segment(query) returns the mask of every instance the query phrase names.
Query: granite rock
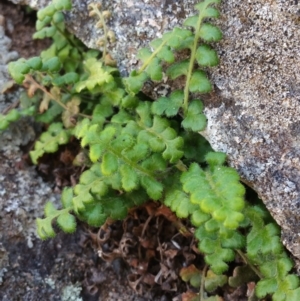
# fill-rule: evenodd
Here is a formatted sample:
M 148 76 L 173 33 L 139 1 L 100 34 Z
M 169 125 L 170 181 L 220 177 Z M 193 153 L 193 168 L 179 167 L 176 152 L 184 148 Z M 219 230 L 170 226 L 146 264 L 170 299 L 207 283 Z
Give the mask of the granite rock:
M 284 243 L 294 256 L 300 258 L 300 119 L 300 62 L 299 58 L 300 48 L 300 2 L 282 0 L 270 1 L 258 1 L 250 0 L 246 2 L 229 0 L 222 5 L 222 19 L 218 21 L 224 33 L 224 39 L 218 46 L 221 59 L 221 64 L 212 71 L 211 77 L 216 86 L 216 92 L 213 98 L 206 102 L 205 113 L 208 119 L 208 126 L 203 134 L 208 139 L 215 150 L 226 152 L 231 166 L 237 169 L 243 180 L 256 190 L 277 222 L 282 227 L 282 238 Z

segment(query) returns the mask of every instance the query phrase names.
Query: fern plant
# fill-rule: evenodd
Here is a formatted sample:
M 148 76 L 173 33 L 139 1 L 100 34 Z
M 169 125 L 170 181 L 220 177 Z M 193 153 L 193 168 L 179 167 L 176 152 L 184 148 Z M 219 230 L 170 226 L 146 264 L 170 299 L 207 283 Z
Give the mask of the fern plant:
M 221 296 L 213 295 L 217 287 L 226 284 L 236 286 L 240 277 L 227 277 L 228 263 L 240 256 L 246 264 L 237 273 L 251 269 L 256 277 L 260 278 L 255 291 L 259 299 L 272 294 L 274 301 L 296 301 L 300 295 L 299 278 L 291 273 L 292 263 L 281 245 L 278 227 L 270 219 L 265 208 L 250 206 L 245 200 L 245 188 L 239 181 L 238 173 L 225 165 L 225 154 L 212 151 L 208 143 L 197 133 L 207 126 L 200 95 L 211 91 L 212 86 L 206 74 L 206 68 L 217 66 L 219 59 L 212 45 L 222 38 L 221 30 L 209 22 L 220 15 L 216 6 L 221 0 L 205 0 L 194 6 L 199 13 L 187 19 L 182 27 L 166 33 L 138 52 L 141 66 L 125 78 L 121 78 L 113 60 L 109 55 L 107 45 L 115 42 L 115 36 L 105 23 L 112 13 L 101 10 L 101 5 L 90 4 L 90 15 L 99 18 L 95 26 L 104 30 L 98 42 L 103 52 L 87 49 L 65 30 L 63 10 L 71 8 L 70 0 L 54 0 L 49 6 L 39 11 L 34 38 L 41 39 L 49 36 L 53 41 L 52 45 L 39 56 L 28 60 L 22 59 L 9 64 L 9 71 L 16 82 L 27 87 L 27 93 L 21 96 L 20 104 L 21 110 L 13 109 L 0 116 L 0 129 L 4 129 L 22 116 L 29 115 L 46 124 L 48 128 L 39 138 L 30 154 L 33 163 L 37 164 L 44 153 L 57 152 L 59 145 L 67 144 L 73 136 L 80 140 L 82 149 L 75 161 L 86 166 L 77 185 L 64 189 L 61 196 L 62 208 L 57 210 L 50 202 L 45 205 L 45 218 L 37 220 L 37 231 L 42 240 L 55 236 L 54 222 L 66 233 L 73 233 L 76 228 L 75 216 L 93 226 L 103 225 L 108 218 L 121 219 L 125 217 L 129 208 L 140 205 L 150 199 L 159 201 L 167 205 L 181 218 L 189 218 L 195 228 L 195 235 L 199 242 L 199 249 L 203 254 L 208 268 L 201 271 L 194 267 L 181 271 L 182 279 L 200 287 L 200 300 L 221 300 Z M 168 76 L 170 81 L 180 79 L 184 86 L 166 96 L 150 101 L 141 92 L 146 81 L 159 81 Z M 205 298 L 204 289 L 212 295 Z

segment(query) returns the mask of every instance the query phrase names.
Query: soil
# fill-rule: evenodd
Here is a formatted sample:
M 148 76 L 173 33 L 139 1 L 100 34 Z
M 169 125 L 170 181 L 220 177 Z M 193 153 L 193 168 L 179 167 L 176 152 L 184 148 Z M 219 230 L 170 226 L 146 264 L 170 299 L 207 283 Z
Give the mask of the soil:
M 38 55 L 42 50 L 46 48 L 50 45 L 50 41 L 44 40 L 33 40 L 32 37 L 35 31 L 36 12 L 27 7 L 19 6 L 13 4 L 5 0 L 0 0 L 0 14 L 5 17 L 5 32 L 8 37 L 12 40 L 11 49 L 17 51 L 20 57 L 29 58 Z

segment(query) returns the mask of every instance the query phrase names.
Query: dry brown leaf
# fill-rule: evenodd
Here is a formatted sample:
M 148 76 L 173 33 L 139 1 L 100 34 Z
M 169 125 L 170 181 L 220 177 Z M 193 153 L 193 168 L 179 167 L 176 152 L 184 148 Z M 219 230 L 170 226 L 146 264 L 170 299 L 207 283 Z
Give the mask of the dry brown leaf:
M 134 274 L 129 274 L 127 278 L 130 286 L 133 290 L 140 294 L 142 294 L 143 290 L 143 288 L 141 284 L 142 279 L 143 281 L 143 276 L 141 276 Z
M 48 111 L 49 104 L 51 100 L 51 98 L 48 94 L 44 93 L 43 96 L 43 98 L 40 104 L 39 108 L 39 112 L 42 113 L 46 111 L 47 109 Z M 31 97 L 30 94 L 29 96 Z
M 190 291 L 188 291 L 182 294 L 182 301 L 199 301 L 199 295 L 200 294 L 196 293 Z
M 66 104 L 67 110 L 65 110 L 62 114 L 62 119 L 63 123 L 66 128 L 71 128 L 75 126 L 77 121 L 77 119 L 76 118 L 80 110 L 79 107 L 81 101 L 80 98 L 75 96 Z

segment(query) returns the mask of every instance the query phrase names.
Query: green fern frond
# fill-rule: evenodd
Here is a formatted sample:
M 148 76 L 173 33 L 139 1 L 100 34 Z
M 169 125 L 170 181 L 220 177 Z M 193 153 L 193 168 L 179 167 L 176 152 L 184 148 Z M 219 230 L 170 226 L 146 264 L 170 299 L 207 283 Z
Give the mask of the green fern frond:
M 139 73 L 135 70 L 131 72 L 129 77 L 123 79 L 123 82 L 126 90 L 129 95 L 134 95 L 140 92 L 141 91 L 144 84 L 147 80 L 148 79 L 148 75 L 144 72 Z
M 242 248 L 245 246 L 245 240 L 242 235 L 234 231 L 226 229 L 220 222 L 208 218 L 207 216 L 198 214 L 198 219 L 202 224 L 197 228 L 195 232 L 195 236 L 199 239 L 199 248 L 205 255 L 205 259 L 206 263 L 210 265 L 211 269 L 217 274 L 221 274 L 228 269 L 227 263 L 233 260 L 235 256 L 234 250 Z
M 180 172 L 177 172 L 177 173 L 173 175 L 172 179 L 166 179 L 164 184 L 167 188 L 166 189 L 165 196 L 163 201 L 166 206 L 170 207 L 173 212 L 175 212 L 178 217 L 183 218 L 187 218 L 195 212 L 197 211 L 198 207 L 197 205 L 191 203 L 190 200 L 189 195 L 184 192 L 182 188 L 182 184 L 180 182 Z
M 74 188 L 74 196 L 72 200 L 74 211 L 77 213 L 84 211 L 87 204 L 94 203 L 99 198 L 106 195 L 108 191 L 108 186 L 104 181 L 101 173 L 99 164 L 94 164 L 90 169 L 86 171 L 80 176 L 80 180 L 78 184 Z
M 148 144 L 149 148 L 154 152 L 161 152 L 164 159 L 169 161 L 172 163 L 176 163 L 183 155 L 182 146 L 183 148 L 183 140 L 180 136 L 179 138 L 177 133 L 174 129 L 170 127 L 170 124 L 168 120 L 154 115 L 152 127 L 147 127 L 138 121 L 138 125 L 142 128 L 138 135 L 137 140 L 138 142 Z
M 73 209 L 72 202 L 72 198 L 73 194 L 71 188 L 65 188 L 62 194 L 61 198 L 64 208 L 58 211 L 50 201 L 46 204 L 44 209 L 45 217 L 44 219 L 37 219 L 37 232 L 39 236 L 43 239 L 51 238 L 55 236 L 56 234 L 53 228 L 53 223 L 55 220 L 57 224 L 65 233 L 71 233 L 75 232 L 76 228 L 76 220 L 74 216 L 70 213 Z
M 172 92 L 170 96 L 168 97 L 161 97 L 159 98 L 152 104 L 151 109 L 152 113 L 160 116 L 164 115 L 168 117 L 171 117 L 176 116 L 183 103 L 183 97 L 184 99 L 183 91 L 179 90 L 175 90 L 177 91 Z
M 273 296 L 272 300 L 277 301 L 291 300 L 295 301 L 299 299 L 300 288 L 299 287 L 299 277 L 295 275 L 288 274 L 293 266 L 292 260 L 287 257 L 276 259 L 265 263 L 260 266 L 260 270 L 265 278 L 259 281 L 256 288 L 256 293 L 259 298 L 264 298 L 268 294 L 272 294 Z
M 165 164 L 158 166 L 158 170 L 150 171 L 144 168 L 146 160 L 150 160 L 153 155 L 145 143 L 138 141 L 134 127 L 140 128 L 138 124 L 134 123 L 133 131 L 130 130 L 132 125 L 130 122 L 125 127 L 123 132 L 119 133 L 120 135 L 116 137 L 117 128 L 111 125 L 107 126 L 102 130 L 99 129 L 98 125 L 93 125 L 82 128 L 79 134 L 79 137 L 83 137 L 82 142 L 82 146 L 88 145 L 90 149 L 90 158 L 92 162 L 101 161 L 100 166 L 101 171 L 104 176 L 112 176 L 114 175 L 121 180 L 122 186 L 118 188 L 127 191 L 137 189 L 141 186 L 145 188 L 149 195 L 154 199 L 160 198 L 163 189 L 161 184 L 156 179 L 156 172 L 165 168 Z
M 88 58 L 84 63 L 85 68 L 88 73 L 88 77 L 84 80 L 82 80 L 77 83 L 76 82 L 75 90 L 80 93 L 83 89 L 87 89 L 91 91 L 98 85 L 100 86 L 106 83 L 109 83 L 113 81 L 113 76 L 110 74 L 117 69 L 105 66 L 95 58 Z
M 209 170 L 204 170 L 198 165 L 194 163 L 190 166 L 189 170 L 182 175 L 181 180 L 183 184 L 183 188 L 185 192 L 190 193 L 191 197 L 191 202 L 199 205 L 200 208 L 204 213 L 211 214 L 214 219 L 223 223 L 226 228 L 231 229 L 236 229 L 244 218 L 242 211 L 244 207 L 244 195 L 245 191 L 243 186 L 238 181 L 239 178 L 235 170 L 224 166 L 218 166 Z
M 181 28 L 176 28 L 171 32 L 166 33 L 160 38 L 155 40 L 150 43 L 150 48 L 144 48 L 139 51 L 138 57 L 142 62 L 141 68 L 137 71 L 132 72 L 130 76 L 124 80 L 124 84 L 128 93 L 136 94 L 140 91 L 146 80 L 150 79 L 156 81 L 161 80 L 163 72 L 162 66 L 162 62 L 169 64 L 166 70 L 166 75 L 173 80 L 180 76 L 184 76 L 186 80 L 184 92 L 179 90 L 174 92 L 168 97 L 162 97 L 155 101 L 152 106 L 152 113 L 169 117 L 183 113 L 184 119 L 181 124 L 185 129 L 195 131 L 200 131 L 204 129 L 206 125 L 206 119 L 202 112 L 203 108 L 202 104 L 200 100 L 190 100 L 190 93 L 206 93 L 212 90 L 212 86 L 205 73 L 199 67 L 216 66 L 219 61 L 216 51 L 209 45 L 200 41 L 202 40 L 210 42 L 219 40 L 222 36 L 220 30 L 215 26 L 205 22 L 205 18 L 211 18 L 219 16 L 218 10 L 212 6 L 220 1 L 212 1 L 206 0 L 195 7 L 199 10 L 199 15 L 187 19 L 184 26 L 193 27 L 193 31 Z M 185 58 L 180 61 L 175 61 L 176 50 L 190 49 L 191 53 L 189 58 Z M 198 63 L 198 69 L 194 70 L 195 68 Z
M 9 124 L 13 122 L 18 120 L 19 119 L 21 115 L 20 114 L 16 109 L 11 109 L 6 115 L 0 114 L 0 130 L 4 130 L 8 128 Z
M 33 151 L 30 151 L 30 155 L 31 159 L 34 164 L 37 164 L 37 161 L 43 154 L 48 153 L 53 153 L 57 151 L 60 144 L 61 145 L 67 144 L 70 138 L 72 133 L 71 130 L 64 129 L 62 123 L 54 123 L 49 126 L 49 127 L 47 131 L 45 132 L 40 136 L 38 141 L 36 141 Z
M 206 116 L 202 113 L 203 109 L 203 105 L 201 101 L 197 100 L 193 100 L 190 104 L 188 108 L 186 116 L 182 122 L 182 124 L 183 128 L 187 130 L 191 130 L 194 132 L 198 132 L 204 130 L 206 126 Z

